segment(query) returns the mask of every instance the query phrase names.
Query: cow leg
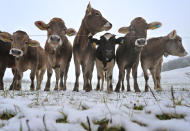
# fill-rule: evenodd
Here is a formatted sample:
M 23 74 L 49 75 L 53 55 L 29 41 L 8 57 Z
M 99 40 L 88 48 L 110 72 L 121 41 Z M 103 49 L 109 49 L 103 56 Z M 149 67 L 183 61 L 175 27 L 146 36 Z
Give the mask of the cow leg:
M 119 71 L 119 77 L 118 82 L 115 89 L 115 92 L 119 92 L 120 91 L 121 83 L 123 80 L 124 82 L 125 69 L 124 68 L 120 68 Z
M 36 72 L 36 70 L 32 70 L 30 74 L 31 83 L 30 88 L 31 91 L 34 91 L 35 87 L 34 86 L 34 80 Z
M 126 75 L 127 81 L 127 91 L 131 91 L 130 86 L 130 76 L 131 68 L 128 68 L 127 71 L 127 77 Z
M 146 68 L 142 66 L 143 71 L 144 75 L 145 83 L 145 92 L 148 92 L 149 90 L 149 83 L 148 85 L 149 76 Z
M 113 91 L 112 80 L 112 75 L 111 73 L 108 77 L 107 75 L 107 89 L 108 93 L 111 93 Z
M 52 73 L 53 73 L 52 68 L 49 67 L 47 70 L 47 80 L 46 85 L 44 91 L 50 91 L 50 85 Z
M 13 90 L 14 89 L 14 85 L 16 80 L 16 70 L 14 69 L 12 69 L 13 76 L 13 80 L 10 86 L 9 90 Z
M 101 73 L 100 71 L 101 80 L 102 80 L 100 92 L 101 91 L 105 90 L 104 89 L 104 71 L 102 71 Z
M 157 90 L 161 90 L 160 82 L 161 78 L 161 74 L 160 76 L 161 73 L 162 61 L 160 61 L 156 68 L 156 74 L 157 86 Z
M 60 77 L 60 68 L 55 68 L 56 80 L 56 82 L 54 90 L 58 90 L 58 85 Z
M 151 68 L 150 70 L 154 83 L 154 87 L 155 91 L 157 89 L 156 85 L 157 86 L 156 73 L 155 68 Z
M 3 78 L 6 68 L 4 67 L 0 67 L 0 90 L 4 90 Z
M 66 88 L 67 80 L 67 76 L 70 64 L 71 63 L 68 63 L 65 70 L 64 75 L 64 84 L 63 89 L 65 92 Z
M 17 74 L 16 78 L 17 77 L 16 81 L 16 85 L 14 89 L 16 90 L 20 90 L 21 89 L 21 85 L 23 74 L 23 72 L 17 71 L 16 75 Z
M 75 70 L 76 79 L 73 91 L 77 91 L 78 93 L 79 89 L 79 83 L 80 69 L 80 64 L 79 63 L 75 58 L 74 56 Z
M 41 85 L 45 71 L 47 69 L 43 68 L 45 69 L 41 69 L 40 71 L 36 71 L 40 73 L 36 74 L 39 76 L 37 77 L 36 75 L 37 81 L 37 90 L 40 90 L 41 89 Z
M 98 82 L 96 87 L 96 91 L 99 91 L 100 87 L 100 76 L 99 75 L 97 76 Z
M 135 92 L 140 92 L 140 91 L 137 81 L 137 71 L 138 63 L 136 64 L 132 67 L 132 74 L 134 82 L 134 88 Z

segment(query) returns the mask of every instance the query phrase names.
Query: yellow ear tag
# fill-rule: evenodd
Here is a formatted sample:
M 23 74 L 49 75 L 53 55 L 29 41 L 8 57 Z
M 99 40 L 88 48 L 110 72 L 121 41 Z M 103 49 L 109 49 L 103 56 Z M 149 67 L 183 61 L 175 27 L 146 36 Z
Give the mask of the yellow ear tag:
M 72 33 L 68 34 L 68 36 L 73 36 L 74 35 L 73 31 Z
M 96 47 L 96 43 L 94 42 L 92 43 L 94 47 Z
M 6 38 L 4 38 L 3 41 L 6 42 L 10 42 L 10 40 Z
M 160 26 L 161 25 L 158 24 L 154 25 L 151 29 L 153 30 L 160 27 Z
M 37 44 L 33 43 L 29 43 L 28 46 L 33 47 L 37 47 Z

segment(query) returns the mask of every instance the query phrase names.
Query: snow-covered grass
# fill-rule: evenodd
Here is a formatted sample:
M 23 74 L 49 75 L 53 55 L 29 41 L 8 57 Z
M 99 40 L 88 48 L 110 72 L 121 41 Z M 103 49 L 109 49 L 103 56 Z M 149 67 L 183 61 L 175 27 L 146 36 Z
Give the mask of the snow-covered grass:
M 163 91 L 157 92 L 153 90 L 153 94 L 150 92 L 140 92 L 142 93 L 129 92 L 113 93 L 109 94 L 105 91 L 101 92 L 97 91 L 92 91 L 87 93 L 82 90 L 82 85 L 80 85 L 80 92 L 72 92 L 73 83 L 68 84 L 68 91 L 50 91 L 52 92 L 36 91 L 31 92 L 27 90 L 17 91 L 0 91 L 0 130 L 11 131 L 29 131 L 83 131 L 87 129 L 94 131 L 103 128 L 108 130 L 112 128 L 130 131 L 156 131 L 160 130 L 189 131 L 190 127 L 190 94 L 189 90 L 190 84 L 190 73 L 189 75 L 190 68 L 180 69 L 162 73 L 162 85 Z M 138 78 L 139 84 L 142 91 L 144 90 L 144 78 Z M 23 89 L 28 89 L 30 83 L 23 83 Z M 171 86 L 174 88 L 174 97 L 172 97 Z M 5 86 L 9 86 L 10 83 L 6 83 Z M 150 82 L 151 87 L 153 88 L 151 80 Z M 95 83 L 92 88 L 95 88 Z

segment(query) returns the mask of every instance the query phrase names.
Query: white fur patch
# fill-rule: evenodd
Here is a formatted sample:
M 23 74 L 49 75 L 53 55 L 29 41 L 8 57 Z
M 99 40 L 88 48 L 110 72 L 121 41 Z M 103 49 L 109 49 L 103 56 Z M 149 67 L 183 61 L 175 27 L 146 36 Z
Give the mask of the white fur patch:
M 147 44 L 147 40 L 144 38 L 140 38 L 135 41 L 135 46 L 140 47 L 142 47 L 146 45 Z M 143 45 L 141 45 L 137 42 L 140 40 L 145 40 L 145 44 Z
M 9 53 L 9 54 L 14 56 L 18 58 L 18 57 L 22 57 L 23 55 L 23 51 L 19 49 L 15 48 L 11 48 L 10 52 Z M 12 53 L 12 50 L 16 50 L 21 52 L 21 54 L 20 55 L 16 55 Z
M 103 26 L 106 28 L 111 26 L 109 22 L 108 22 Z
M 48 42 L 50 45 L 52 41 L 51 41 L 50 37 L 56 37 L 60 39 L 59 43 L 57 44 L 62 45 L 62 40 L 60 36 L 58 35 L 51 35 L 48 40 Z
M 107 39 L 105 40 L 109 40 L 113 35 L 108 33 L 109 34 L 105 34 L 104 37 L 105 38 Z

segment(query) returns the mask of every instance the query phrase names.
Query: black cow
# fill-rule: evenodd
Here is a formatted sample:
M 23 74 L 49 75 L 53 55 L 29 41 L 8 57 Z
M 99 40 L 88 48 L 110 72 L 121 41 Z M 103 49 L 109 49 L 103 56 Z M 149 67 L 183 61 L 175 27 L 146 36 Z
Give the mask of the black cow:
M 93 36 L 89 36 L 90 42 L 90 43 L 94 45 L 98 45 L 97 49 L 96 50 L 96 59 L 97 75 L 98 81 L 96 90 L 99 90 L 100 88 L 100 79 L 102 80 L 101 91 L 103 90 L 104 80 L 104 76 L 107 81 L 107 91 L 109 92 L 113 91 L 112 82 L 112 74 L 113 68 L 115 64 L 115 46 L 116 44 L 120 44 L 124 43 L 124 37 L 121 37 L 117 39 L 116 40 L 115 35 L 109 33 L 105 33 L 104 35 L 100 37 L 100 40 L 98 40 L 94 38 L 91 37 Z

